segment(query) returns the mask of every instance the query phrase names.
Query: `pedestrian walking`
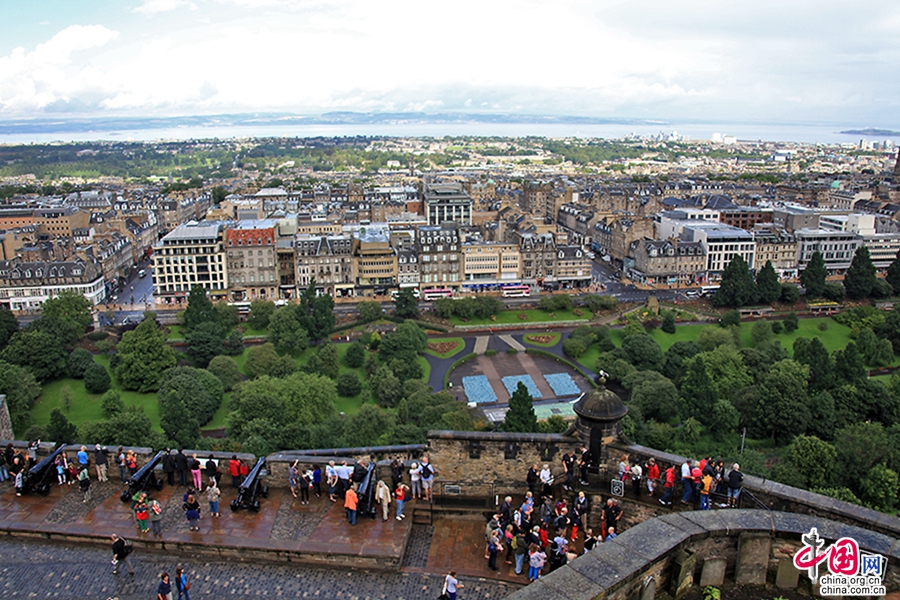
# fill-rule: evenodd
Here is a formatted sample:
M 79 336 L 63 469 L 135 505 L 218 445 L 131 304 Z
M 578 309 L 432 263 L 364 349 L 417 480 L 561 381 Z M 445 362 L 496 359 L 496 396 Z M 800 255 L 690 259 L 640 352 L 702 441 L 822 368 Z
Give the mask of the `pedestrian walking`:
M 191 585 L 187 579 L 182 566 L 178 565 L 175 572 L 175 585 L 178 592 L 178 600 L 182 600 L 183 595 L 185 600 L 190 600 L 189 592 Z
M 89 476 L 88 467 L 84 466 L 80 471 L 78 477 L 79 488 L 83 495 L 83 503 L 87 503 L 92 499 L 91 481 Z
M 219 487 L 215 484 L 215 479 L 211 479 L 210 484 L 205 492 L 209 503 L 210 512 L 212 517 L 220 517 L 219 508 L 220 497 L 221 493 Z
M 173 600 L 172 593 L 172 587 L 170 582 L 168 573 L 163 572 L 160 577 L 160 582 L 157 589 L 157 600 Z
M 456 571 L 450 571 L 445 578 L 441 596 L 446 596 L 447 600 L 457 600 L 457 590 L 461 589 L 465 586 L 458 582 Z
M 133 577 L 135 573 L 134 569 L 129 557 L 133 549 L 132 545 L 127 543 L 124 538 L 120 538 L 114 532 L 111 536 L 112 542 L 112 549 L 113 557 L 112 561 L 113 569 L 113 575 L 118 574 L 119 564 L 125 563 L 128 573 Z

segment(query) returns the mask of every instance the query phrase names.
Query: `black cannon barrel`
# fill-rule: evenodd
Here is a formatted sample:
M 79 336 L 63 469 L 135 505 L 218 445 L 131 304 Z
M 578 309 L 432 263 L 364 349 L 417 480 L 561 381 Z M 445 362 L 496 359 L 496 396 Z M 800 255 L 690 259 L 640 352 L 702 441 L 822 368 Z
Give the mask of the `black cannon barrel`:
M 40 461 L 28 470 L 24 477 L 23 486 L 25 493 L 35 491 L 45 494 L 49 493 L 50 489 L 50 483 L 55 479 L 56 475 L 55 460 L 64 450 L 66 444 L 59 444 L 59 446 L 49 455 Z
M 358 511 L 361 515 L 366 516 L 374 517 L 376 512 L 375 490 L 376 482 L 375 465 L 370 462 L 367 466 L 367 470 L 366 474 L 359 484 L 356 490 L 359 502 Z
M 155 467 L 162 461 L 165 451 L 159 451 L 155 456 L 146 463 L 133 475 L 127 481 L 127 487 L 121 494 L 120 499 L 125 502 L 132 498 L 137 492 L 146 490 L 147 488 L 155 486 L 160 489 L 162 481 L 157 479 L 154 472 Z
M 266 463 L 266 457 L 258 458 L 258 460 L 256 464 L 239 487 L 237 497 L 230 504 L 232 511 L 236 511 L 240 509 L 246 509 L 258 511 L 260 508 L 259 496 L 268 497 L 268 488 L 261 483 L 262 475 L 262 471 Z

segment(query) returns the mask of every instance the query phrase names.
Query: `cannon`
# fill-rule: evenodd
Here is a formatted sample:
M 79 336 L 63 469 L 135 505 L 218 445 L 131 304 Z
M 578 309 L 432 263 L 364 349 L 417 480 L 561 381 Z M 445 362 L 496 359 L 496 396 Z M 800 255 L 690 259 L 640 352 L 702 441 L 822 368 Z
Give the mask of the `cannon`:
M 237 497 L 230 503 L 230 507 L 233 512 L 242 509 L 247 509 L 256 512 L 260 510 L 259 495 L 267 499 L 269 490 L 268 487 L 262 484 L 262 472 L 267 460 L 263 457 L 258 459 L 257 463 L 249 473 L 239 488 Z
M 377 484 L 375 472 L 375 464 L 369 463 L 366 468 L 365 475 L 359 483 L 356 491 L 358 498 L 358 515 L 372 518 L 376 517 L 378 510 L 377 502 L 375 498 L 375 492 Z
M 37 463 L 26 472 L 23 479 L 23 493 L 28 493 L 35 492 L 45 496 L 48 495 L 53 484 L 57 482 L 57 472 L 55 462 L 56 458 L 63 452 L 65 445 L 61 443 L 54 451 L 54 452 Z
M 121 502 L 127 502 L 131 500 L 133 496 L 139 492 L 145 491 L 151 488 L 162 490 L 164 483 L 162 479 L 156 477 L 155 468 L 161 462 L 166 451 L 159 451 L 155 456 L 144 465 L 133 475 L 127 481 L 127 486 L 120 496 Z

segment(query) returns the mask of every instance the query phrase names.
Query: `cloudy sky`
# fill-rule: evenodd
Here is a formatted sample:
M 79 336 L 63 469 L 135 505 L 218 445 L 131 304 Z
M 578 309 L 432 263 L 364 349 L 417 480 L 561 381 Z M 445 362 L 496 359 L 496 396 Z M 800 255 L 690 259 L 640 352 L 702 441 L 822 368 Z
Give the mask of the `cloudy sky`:
M 900 126 L 900 1 L 774 0 L 452 0 L 0 0 L 0 118 L 135 115 L 182 115 L 264 111 L 316 114 L 329 111 L 465 111 L 610 117 L 785 122 L 849 123 L 887 127 Z

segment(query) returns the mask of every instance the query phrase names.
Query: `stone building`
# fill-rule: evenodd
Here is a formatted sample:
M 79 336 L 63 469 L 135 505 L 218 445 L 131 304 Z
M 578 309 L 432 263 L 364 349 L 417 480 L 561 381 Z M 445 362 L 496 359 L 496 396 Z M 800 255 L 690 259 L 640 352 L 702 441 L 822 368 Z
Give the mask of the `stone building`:
M 698 242 L 684 242 L 674 238 L 670 240 L 653 240 L 647 239 L 633 242 L 624 269 L 631 279 L 640 283 L 663 285 L 683 285 L 699 282 L 705 280 L 706 260 L 706 253 L 703 245 Z
M 542 285 L 547 278 L 554 282 L 556 278 L 557 252 L 554 235 L 549 233 L 539 234 L 516 232 L 521 263 L 521 276 L 524 283 Z
M 243 221 L 228 229 L 225 236 L 226 246 L 229 300 L 233 302 L 246 302 L 256 300 L 274 300 L 278 298 L 277 290 L 279 283 L 274 223 L 265 221 Z
M 15 260 L 9 261 L 0 261 L 0 306 L 15 311 L 39 309 L 46 300 L 68 290 L 74 291 L 88 299 L 93 306 L 104 300 L 106 291 L 102 271 L 99 263 L 92 259 L 84 260 L 78 258 L 74 260 L 62 261 L 41 261 L 35 262 Z
M 444 223 L 453 222 L 461 226 L 472 226 L 473 200 L 458 184 L 428 184 L 425 188 L 423 201 L 429 226 L 439 226 Z
M 464 279 L 463 288 L 472 291 L 477 291 L 497 288 L 505 283 L 516 283 L 521 279 L 520 268 L 520 256 L 518 248 L 515 244 L 480 242 L 462 244 L 463 277 Z
M 420 278 L 420 283 L 423 288 L 449 288 L 457 291 L 461 287 L 462 276 L 461 243 L 458 226 L 454 223 L 446 223 L 436 226 L 429 225 L 417 228 L 416 239 Z
M 353 240 L 350 235 L 345 234 L 324 236 L 313 236 L 302 234 L 295 237 L 297 286 L 301 291 L 306 289 L 314 279 L 317 293 L 336 297 L 353 296 L 354 292 L 355 279 L 353 249 Z
M 224 242 L 225 222 L 192 222 L 180 226 L 162 238 L 153 248 L 153 275 L 157 298 L 168 304 L 185 302 L 191 287 L 198 285 L 204 288 L 214 297 L 224 298 L 227 294 L 228 282 Z
M 397 254 L 390 242 L 390 232 L 386 229 L 369 227 L 360 229 L 353 239 L 352 250 L 353 265 L 352 266 L 355 279 L 355 291 L 350 295 L 365 296 L 387 296 L 397 283 Z

